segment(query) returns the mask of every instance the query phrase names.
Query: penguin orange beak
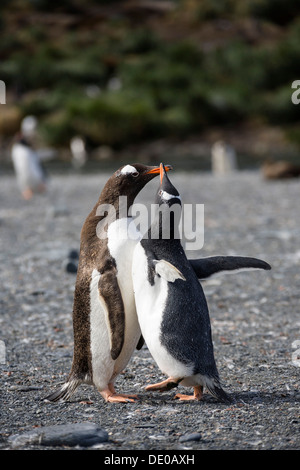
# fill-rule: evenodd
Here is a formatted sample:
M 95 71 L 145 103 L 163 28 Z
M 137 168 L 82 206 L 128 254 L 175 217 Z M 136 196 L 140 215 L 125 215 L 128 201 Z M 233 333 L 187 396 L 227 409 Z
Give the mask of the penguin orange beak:
M 145 173 L 147 174 L 161 174 L 161 169 L 162 163 L 159 167 L 155 167 L 150 170 Z M 168 171 L 173 169 L 174 168 L 170 165 L 165 165 L 165 171 Z
M 170 171 L 168 170 L 173 169 L 172 166 L 168 165 L 164 165 L 162 162 L 160 165 L 160 184 L 162 184 L 163 178 L 167 171 Z
M 165 169 L 163 163 L 161 163 L 160 166 L 160 184 L 162 184 L 163 177 L 165 173 Z

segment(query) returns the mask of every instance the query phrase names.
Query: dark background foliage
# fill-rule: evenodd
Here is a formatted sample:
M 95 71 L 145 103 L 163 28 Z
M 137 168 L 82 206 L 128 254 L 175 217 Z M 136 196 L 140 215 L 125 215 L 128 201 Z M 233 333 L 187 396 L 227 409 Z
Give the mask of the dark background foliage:
M 300 53 L 300 6 L 298 0 L 220 0 L 136 1 L 64 0 L 57 2 L 46 0 L 2 0 L 0 7 L 0 77 L 7 85 L 7 105 L 0 108 L 0 136 L 4 138 L 14 134 L 22 116 L 33 114 L 39 118 L 41 135 L 45 143 L 59 148 L 68 147 L 71 136 L 81 134 L 92 149 L 104 144 L 116 150 L 133 143 L 141 143 L 155 139 L 173 139 L 204 138 L 211 129 L 221 129 L 223 133 L 244 134 L 245 130 L 265 131 L 259 136 L 263 139 L 270 129 L 277 129 L 276 138 L 288 145 L 300 145 L 299 108 L 291 102 L 291 83 L 300 77 L 298 70 Z

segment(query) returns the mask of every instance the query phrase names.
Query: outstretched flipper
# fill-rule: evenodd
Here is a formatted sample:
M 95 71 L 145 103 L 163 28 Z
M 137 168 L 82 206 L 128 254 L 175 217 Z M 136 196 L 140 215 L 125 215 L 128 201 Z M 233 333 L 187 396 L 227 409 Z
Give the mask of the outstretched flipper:
M 228 271 L 237 271 L 247 269 L 257 269 L 270 270 L 271 266 L 263 260 L 258 259 L 249 257 L 233 256 L 216 256 L 199 259 L 189 259 L 189 261 L 196 274 L 199 279 L 206 279 L 210 277 L 215 274 Z

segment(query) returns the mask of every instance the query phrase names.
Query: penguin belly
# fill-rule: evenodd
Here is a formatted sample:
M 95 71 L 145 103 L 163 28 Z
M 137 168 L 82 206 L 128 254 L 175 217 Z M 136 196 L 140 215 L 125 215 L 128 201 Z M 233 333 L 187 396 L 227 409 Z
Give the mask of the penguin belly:
M 95 268 L 92 273 L 92 277 L 90 285 L 90 339 L 91 357 L 93 381 L 98 390 L 101 391 L 105 389 L 110 382 L 113 374 L 114 366 L 114 361 L 111 356 L 111 352 L 108 317 L 107 309 L 104 301 L 99 294 L 98 284 L 101 275 Z
M 222 388 L 215 362 L 207 307 L 204 295 L 193 272 L 190 268 L 187 260 L 182 263 L 182 268 L 178 271 L 178 264 L 172 255 L 167 257 L 166 271 L 162 269 L 157 269 L 166 256 L 160 257 L 157 251 L 155 254 L 156 262 L 154 262 L 156 274 L 154 278 L 149 274 L 153 268 L 153 253 L 149 252 L 150 270 L 148 268 L 148 259 L 147 252 L 140 243 L 135 250 L 133 258 L 133 279 L 137 313 L 143 337 L 153 358 L 162 372 L 168 376 L 166 380 L 157 384 L 147 386 L 145 390 L 153 390 L 166 391 L 180 384 L 186 387 L 194 386 L 194 396 L 176 394 L 180 400 L 201 399 L 203 387 L 206 387 L 211 394 L 221 401 L 228 403 L 232 401 Z M 174 276 L 168 273 L 168 264 L 175 269 Z M 183 276 L 180 280 L 179 271 Z M 189 293 L 186 292 L 189 284 Z
M 156 276 L 153 286 L 149 281 L 148 276 L 148 260 L 147 255 L 141 244 L 138 244 L 134 251 L 132 276 L 133 280 L 135 300 L 139 324 L 143 336 L 149 350 L 153 358 L 162 372 L 169 376 L 178 378 L 189 377 L 193 375 L 194 365 L 181 362 L 172 355 L 162 343 L 161 338 L 161 325 L 166 304 L 168 300 L 169 292 L 169 283 L 161 277 Z
M 124 343 L 121 352 L 115 361 L 111 357 L 110 333 L 107 310 L 98 291 L 98 283 L 101 275 L 98 272 L 94 273 L 91 284 L 91 291 L 95 292 L 91 296 L 91 345 L 93 376 L 93 380 L 96 386 L 100 390 L 106 387 L 108 383 L 113 383 L 118 374 L 125 368 L 128 363 L 137 344 L 141 334 L 136 311 L 131 273 L 132 258 L 134 249 L 141 236 L 131 218 L 121 218 L 110 224 L 107 234 L 108 238 L 108 247 L 110 254 L 115 261 L 117 270 L 117 279 L 123 300 L 125 316 L 125 326 Z

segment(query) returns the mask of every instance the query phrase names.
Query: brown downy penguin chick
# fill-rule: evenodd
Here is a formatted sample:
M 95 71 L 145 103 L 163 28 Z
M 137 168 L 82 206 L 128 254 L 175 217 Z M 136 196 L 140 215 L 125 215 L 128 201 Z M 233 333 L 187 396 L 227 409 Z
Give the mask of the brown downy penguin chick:
M 160 168 L 138 164 L 123 166 L 111 176 L 104 187 L 97 203 L 85 221 L 81 234 L 80 252 L 75 290 L 73 310 L 74 350 L 72 366 L 67 382 L 57 391 L 47 397 L 46 400 L 55 401 L 68 399 L 81 383 L 93 384 L 107 402 L 121 402 L 134 401 L 133 396 L 117 394 L 114 388 L 115 379 L 126 366 L 141 336 L 135 305 L 131 273 L 131 268 L 133 251 L 141 236 L 129 214 L 129 210 L 138 194 L 149 181 L 160 173 Z M 166 170 L 172 169 L 167 165 Z M 121 207 L 124 202 L 125 208 Z

